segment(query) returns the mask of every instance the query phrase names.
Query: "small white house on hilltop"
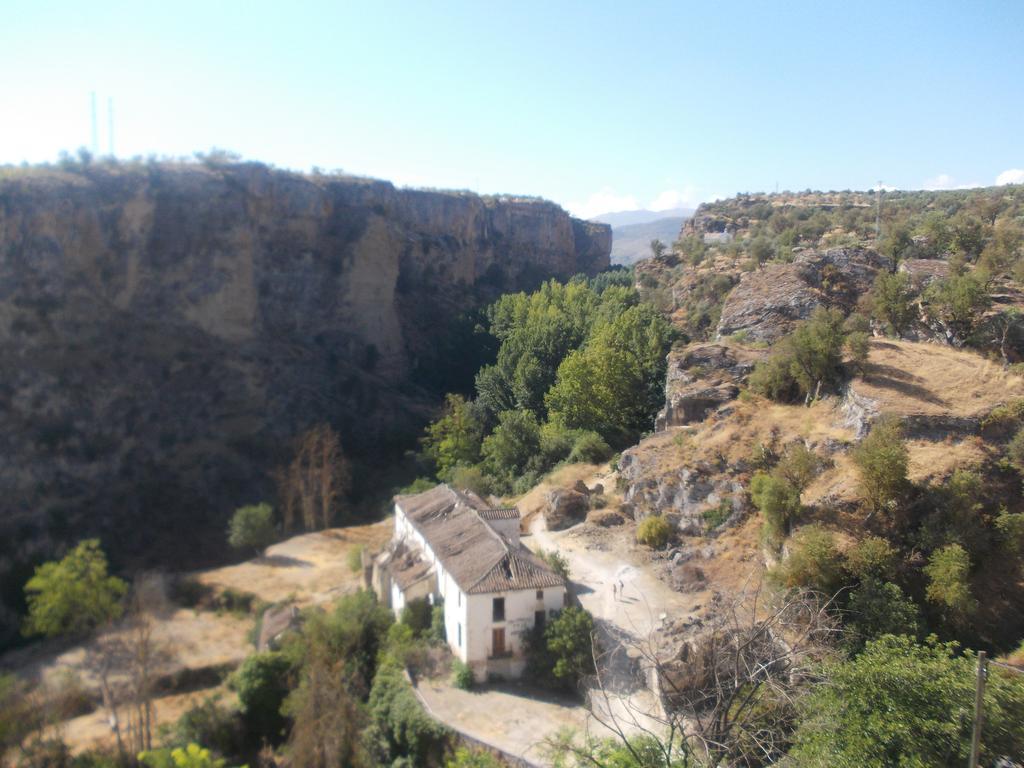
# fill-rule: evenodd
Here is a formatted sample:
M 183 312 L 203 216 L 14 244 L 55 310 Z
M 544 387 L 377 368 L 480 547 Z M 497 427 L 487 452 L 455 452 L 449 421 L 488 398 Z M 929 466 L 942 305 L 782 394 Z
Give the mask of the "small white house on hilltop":
M 375 559 L 372 581 L 379 598 L 398 614 L 409 601 L 423 597 L 435 604 L 442 599 L 447 640 L 452 652 L 472 669 L 475 679 L 519 677 L 525 666 L 523 634 L 554 616 L 567 603 L 566 581 L 519 542 L 520 515 L 517 508 L 493 508 L 477 495 L 441 484 L 428 492 L 395 497 L 395 534 L 389 548 Z

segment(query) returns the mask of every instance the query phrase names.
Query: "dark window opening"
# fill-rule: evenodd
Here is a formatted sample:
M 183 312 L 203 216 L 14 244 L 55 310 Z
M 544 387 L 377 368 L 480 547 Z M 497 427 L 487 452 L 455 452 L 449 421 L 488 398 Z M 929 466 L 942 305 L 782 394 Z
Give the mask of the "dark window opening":
M 536 599 L 539 600 L 543 600 L 544 594 L 543 590 L 537 590 L 536 593 Z
M 494 598 L 493 602 L 492 621 L 505 621 L 505 602 L 504 598 Z
M 544 610 L 540 610 L 535 612 L 535 626 L 542 629 L 546 623 L 546 614 Z

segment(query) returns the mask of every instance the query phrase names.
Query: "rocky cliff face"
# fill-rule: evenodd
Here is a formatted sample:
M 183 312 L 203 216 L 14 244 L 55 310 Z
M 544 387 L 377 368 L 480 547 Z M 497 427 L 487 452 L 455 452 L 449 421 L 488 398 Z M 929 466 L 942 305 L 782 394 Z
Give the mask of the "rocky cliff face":
M 188 556 L 221 543 L 224 517 L 235 504 L 266 497 L 269 470 L 280 460 L 291 438 L 312 424 L 327 420 L 340 430 L 346 447 L 360 456 L 380 456 L 419 423 L 467 352 L 449 341 L 457 317 L 505 292 L 529 288 L 546 278 L 597 272 L 608 266 L 611 236 L 608 226 L 577 221 L 550 202 L 397 189 L 386 182 L 295 174 L 249 165 L 162 165 L 7 171 L 0 179 L 0 361 L 0 534 L 7 563 L 27 553 L 17 542 L 52 542 L 99 534 L 110 549 L 147 552 L 156 541 Z

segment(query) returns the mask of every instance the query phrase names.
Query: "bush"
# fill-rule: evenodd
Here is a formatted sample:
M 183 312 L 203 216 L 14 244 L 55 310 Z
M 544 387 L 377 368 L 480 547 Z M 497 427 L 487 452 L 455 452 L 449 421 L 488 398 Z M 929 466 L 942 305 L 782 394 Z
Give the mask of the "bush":
M 911 302 L 913 293 L 909 275 L 905 273 L 892 273 L 883 270 L 877 274 L 871 293 L 873 313 L 876 319 L 886 324 L 890 332 L 900 337 L 912 321 L 916 313 Z
M 471 750 L 464 747 L 459 747 L 456 751 L 453 757 L 449 759 L 445 765 L 445 768 L 503 768 L 504 764 L 490 753 L 483 750 Z
M 1024 428 L 1020 428 L 1010 442 L 1007 449 L 1007 453 L 1010 460 L 1014 466 L 1019 472 L 1024 473 Z
M 782 586 L 789 589 L 800 588 L 813 589 L 830 596 L 836 593 L 844 584 L 844 575 L 842 558 L 836 546 L 833 534 L 819 525 L 809 525 L 799 530 L 790 540 L 789 555 L 782 563 L 773 569 L 772 575 Z
M 421 636 L 430 629 L 432 620 L 432 606 L 424 596 L 408 601 L 401 611 L 400 622 L 412 629 L 417 637 Z
M 473 686 L 474 678 L 471 668 L 464 662 L 460 659 L 454 659 L 452 667 L 452 684 L 457 688 L 463 690 L 468 690 Z
M 899 557 L 897 550 L 886 540 L 877 536 L 869 536 L 861 540 L 846 553 L 846 568 L 860 580 L 875 579 L 889 580 L 894 577 Z
M 786 356 L 777 352 L 767 359 L 758 363 L 748 379 L 748 387 L 752 392 L 776 401 L 787 401 L 792 399 L 796 396 L 798 389 L 796 381 L 791 372 L 791 360 Z
M 255 505 L 245 506 L 236 510 L 231 519 L 228 532 L 228 542 L 231 547 L 237 549 L 253 549 L 257 555 L 276 540 L 277 534 L 273 520 L 273 512 L 271 506 L 265 503 Z
M 243 723 L 239 712 L 221 705 L 219 696 L 210 696 L 185 711 L 165 736 L 163 743 L 168 746 L 186 746 L 190 743 L 204 744 L 222 755 L 238 755 L 246 749 L 246 742 Z
M 267 652 L 250 655 L 231 677 L 231 687 L 238 693 L 240 708 L 250 734 L 254 737 L 254 744 L 264 739 L 275 744 L 282 742 L 285 720 L 281 713 L 282 704 L 290 689 L 289 683 L 290 663 L 284 654 L 277 652 Z
M 958 544 L 951 544 L 934 552 L 924 570 L 928 581 L 926 596 L 928 601 L 940 607 L 954 622 L 962 620 L 972 613 L 976 606 L 976 601 L 971 593 L 969 583 L 970 559 L 966 550 Z
M 636 538 L 638 542 L 655 549 L 660 549 L 666 545 L 671 535 L 671 528 L 668 522 L 660 516 L 652 515 L 641 521 L 636 530 Z
M 784 479 L 759 470 L 752 478 L 750 486 L 751 500 L 763 515 L 768 536 L 777 545 L 788 533 L 801 508 L 799 490 Z
M 469 490 L 483 497 L 491 494 L 494 489 L 494 481 L 478 466 L 458 466 L 450 473 L 449 482 L 453 487 L 464 490 Z
M 774 469 L 774 474 L 787 482 L 800 493 L 807 488 L 820 471 L 821 462 L 817 455 L 802 442 L 796 442 L 788 447 Z
M 368 700 L 368 708 L 374 723 L 380 734 L 388 759 L 377 764 L 391 765 L 394 758 L 399 757 L 407 758 L 407 765 L 415 766 L 439 764 L 447 743 L 449 731 L 427 714 L 420 705 L 404 675 L 401 666 L 392 660 L 385 660 L 377 671 Z
M 567 607 L 543 627 L 535 626 L 525 637 L 527 661 L 527 674 L 540 685 L 574 691 L 584 676 L 593 672 L 593 639 L 594 625 L 592 615 L 581 607 Z
M 569 462 L 576 463 L 587 463 L 598 464 L 607 460 L 612 456 L 612 450 L 606 441 L 596 432 L 585 431 L 576 439 L 568 458 Z
M 435 643 L 439 644 L 443 644 L 447 641 L 445 621 L 444 606 L 442 601 L 439 601 L 433 605 L 431 613 L 430 640 Z
M 851 453 L 859 472 L 861 493 L 872 510 L 894 509 L 906 488 L 909 457 L 901 436 L 902 429 L 898 418 L 890 416 L 879 419 L 865 439 Z
M 236 590 L 228 587 L 213 600 L 214 608 L 218 611 L 224 611 L 239 616 L 245 616 L 258 611 L 265 605 L 258 597 L 252 593 Z
M 919 628 L 919 609 L 896 584 L 869 577 L 852 593 L 845 617 L 846 633 L 845 643 L 848 649 L 855 653 L 864 647 L 865 643 L 887 634 L 916 636 Z

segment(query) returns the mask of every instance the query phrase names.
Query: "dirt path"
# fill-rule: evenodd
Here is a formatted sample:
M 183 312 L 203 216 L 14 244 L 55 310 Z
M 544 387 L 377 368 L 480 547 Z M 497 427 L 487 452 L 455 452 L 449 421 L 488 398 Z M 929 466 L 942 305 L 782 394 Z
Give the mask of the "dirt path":
M 645 683 L 643 653 L 648 649 L 653 632 L 668 618 L 679 619 L 692 615 L 709 596 L 704 592 L 682 594 L 672 589 L 647 568 L 635 561 L 629 551 L 637 546 L 626 531 L 621 531 L 614 546 L 604 551 L 590 547 L 586 539 L 578 535 L 580 526 L 557 532 L 547 531 L 543 515 L 535 515 L 530 523 L 530 532 L 522 541 L 532 549 L 556 550 L 568 560 L 571 579 L 580 602 L 594 617 L 602 647 L 609 649 L 600 666 L 602 686 L 591 689 L 590 698 L 595 717 L 603 721 L 615 720 L 627 731 L 660 730 L 661 706 Z

